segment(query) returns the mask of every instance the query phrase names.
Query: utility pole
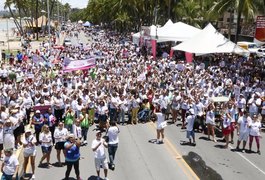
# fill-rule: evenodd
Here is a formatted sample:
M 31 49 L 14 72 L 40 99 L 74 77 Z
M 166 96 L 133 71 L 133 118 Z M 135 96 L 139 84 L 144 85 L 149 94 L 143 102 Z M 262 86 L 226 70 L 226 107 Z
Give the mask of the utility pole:
M 48 20 L 48 34 L 49 46 L 49 50 L 51 46 L 51 39 L 50 34 L 51 36 L 50 27 L 50 13 L 49 4 L 49 0 L 47 0 L 47 6 Z

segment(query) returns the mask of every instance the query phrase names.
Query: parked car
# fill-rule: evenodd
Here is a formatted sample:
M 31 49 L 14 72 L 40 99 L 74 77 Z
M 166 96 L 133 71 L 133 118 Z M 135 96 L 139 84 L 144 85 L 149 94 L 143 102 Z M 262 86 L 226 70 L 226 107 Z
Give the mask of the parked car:
M 256 54 L 257 54 L 258 57 L 265 57 L 265 48 L 261 48 L 259 49 L 258 49 Z
M 243 48 L 247 50 L 249 50 L 250 53 L 257 53 L 258 49 L 260 48 L 259 45 L 255 44 L 257 43 L 250 42 L 240 41 L 242 42 L 237 42 L 237 46 L 238 45 Z

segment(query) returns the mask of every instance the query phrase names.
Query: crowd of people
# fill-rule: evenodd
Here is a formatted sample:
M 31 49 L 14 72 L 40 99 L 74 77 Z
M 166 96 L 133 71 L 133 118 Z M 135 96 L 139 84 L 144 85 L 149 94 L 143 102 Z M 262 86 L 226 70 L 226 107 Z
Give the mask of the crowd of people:
M 262 124 L 265 120 L 265 99 L 264 58 L 248 58 L 235 55 L 218 55 L 195 58 L 192 64 L 181 61 L 177 55 L 173 58 L 169 57 L 157 57 L 156 59 L 147 53 L 142 53 L 141 48 L 129 42 L 121 42 L 122 36 L 113 32 L 95 29 L 80 29 L 76 27 L 64 33 L 70 36 L 71 32 L 80 31 L 90 38 L 90 43 L 86 44 L 81 42 L 77 45 L 68 46 L 63 49 L 41 47 L 35 50 L 26 49 L 19 53 L 12 60 L 2 59 L 0 73 L 1 82 L 0 87 L 1 108 L 0 113 L 0 149 L 4 151 L 2 172 L 6 179 L 16 174 L 18 163 L 15 159 L 12 164 L 13 170 L 5 163 L 7 158 L 11 158 L 12 151 L 24 147 L 24 172 L 30 159 L 34 180 L 36 148 L 40 144 L 43 155 L 38 165 L 42 167 L 45 160 L 48 168 L 50 164 L 50 156 L 53 146 L 55 146 L 59 166 L 63 165 L 61 157 L 63 151 L 67 168 L 64 179 L 68 179 L 72 166 L 74 166 L 77 179 L 81 179 L 79 170 L 80 146 L 88 144 L 87 139 L 88 130 L 93 124 L 97 124 L 96 138 L 92 143 L 91 148 L 95 154 L 95 165 L 98 177 L 100 176 L 100 167 L 104 167 L 104 175 L 107 180 L 107 168 L 115 169 L 114 159 L 118 144 L 119 125 L 145 123 L 151 120 L 157 122 L 157 144 L 164 143 L 164 129 L 169 121 L 176 125 L 181 121 L 181 129 L 187 129 L 187 136 L 189 143 L 196 145 L 194 131 L 205 133 L 212 141 L 216 142 L 216 127 L 220 128 L 226 143 L 224 148 L 228 147 L 229 142 L 233 144 L 235 140 L 234 131 L 238 132 L 237 151 L 242 140 L 244 153 L 249 138 L 249 150 L 252 151 L 252 144 L 254 137 L 257 144 L 257 151 L 260 155 L 260 141 Z M 96 65 L 92 69 L 67 72 L 63 72 L 65 60 L 82 60 L 89 57 L 96 57 Z M 104 148 L 108 148 L 109 158 L 108 164 Z M 104 130 L 109 138 L 101 137 Z M 224 98 L 228 100 L 217 100 Z

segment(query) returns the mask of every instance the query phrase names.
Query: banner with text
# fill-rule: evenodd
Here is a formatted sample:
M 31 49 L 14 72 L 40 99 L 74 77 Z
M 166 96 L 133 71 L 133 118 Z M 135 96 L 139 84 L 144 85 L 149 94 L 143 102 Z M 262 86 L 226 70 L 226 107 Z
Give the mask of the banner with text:
M 91 69 L 89 68 L 95 67 L 96 63 L 96 58 L 89 58 L 91 59 L 79 60 L 74 60 L 70 61 L 68 65 L 64 67 L 63 71 L 65 72 L 69 72 L 79 70 L 84 70 Z
M 265 16 L 257 16 L 256 25 L 256 29 L 255 33 L 254 42 L 258 44 L 265 44 Z

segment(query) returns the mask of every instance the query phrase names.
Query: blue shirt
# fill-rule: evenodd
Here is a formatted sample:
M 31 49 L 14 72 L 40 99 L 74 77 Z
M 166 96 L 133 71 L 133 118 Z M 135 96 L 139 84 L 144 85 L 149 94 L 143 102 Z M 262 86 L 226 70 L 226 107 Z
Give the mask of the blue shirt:
M 70 149 L 66 150 L 66 155 L 65 160 L 68 161 L 73 162 L 79 160 L 80 156 L 80 154 L 79 147 L 74 144 Z M 66 148 L 67 145 L 71 144 L 68 140 L 66 143 L 65 141 L 64 147 Z

